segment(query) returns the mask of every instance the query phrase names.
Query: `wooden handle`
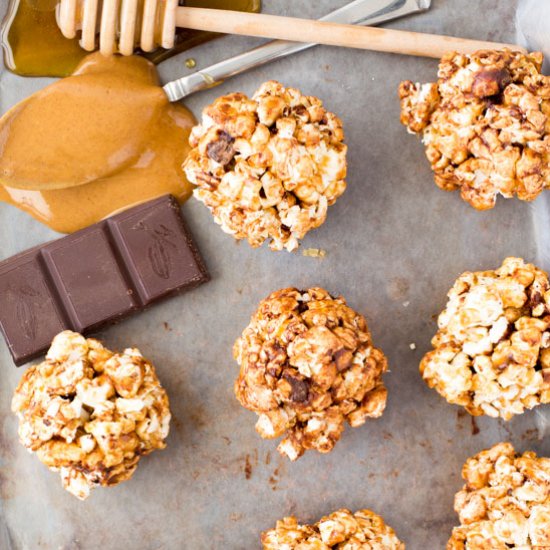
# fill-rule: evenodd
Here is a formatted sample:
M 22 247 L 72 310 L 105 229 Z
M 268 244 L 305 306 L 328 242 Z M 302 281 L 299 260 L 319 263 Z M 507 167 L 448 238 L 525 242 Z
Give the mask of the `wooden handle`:
M 243 35 L 346 47 L 427 57 L 440 58 L 449 51 L 469 53 L 482 49 L 498 49 L 507 48 L 518 51 L 527 51 L 514 44 L 496 43 L 414 32 L 335 23 L 263 14 L 258 14 L 200 8 L 177 7 L 175 21 L 177 27 L 231 34 Z
M 57 12 L 58 24 L 64 36 L 73 39 L 78 29 L 82 29 L 82 47 L 93 51 L 98 20 L 100 24 L 100 51 L 108 56 L 117 50 L 124 55 L 131 55 L 137 42 L 143 51 L 152 51 L 158 44 L 165 48 L 173 48 L 176 27 L 230 34 L 236 34 L 300 42 L 321 44 L 429 57 L 440 58 L 449 51 L 468 53 L 482 49 L 501 49 L 505 47 L 515 50 L 526 51 L 517 45 L 496 43 L 403 31 L 288 17 L 232 11 L 177 6 L 179 0 L 76 0 L 61 0 Z

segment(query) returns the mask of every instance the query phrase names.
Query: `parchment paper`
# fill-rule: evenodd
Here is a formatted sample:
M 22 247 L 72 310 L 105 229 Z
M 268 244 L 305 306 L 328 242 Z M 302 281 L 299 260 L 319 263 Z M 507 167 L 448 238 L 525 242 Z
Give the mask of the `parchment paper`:
M 167 449 L 144 458 L 132 480 L 112 489 L 97 489 L 82 503 L 63 490 L 59 479 L 18 443 L 16 418 L 9 412 L 11 395 L 23 371 L 14 367 L 3 341 L 0 345 L 0 549 L 92 550 L 259 549 L 259 533 L 292 512 L 302 521 L 314 521 L 338 507 L 371 508 L 383 516 L 412 550 L 442 550 L 457 520 L 453 508 L 454 493 L 461 487 L 460 470 L 467 457 L 499 441 L 511 440 L 521 452 L 527 448 L 550 457 L 550 441 L 538 440 L 546 424 L 542 407 L 506 423 L 486 418 L 474 421 L 424 385 L 417 367 L 436 329 L 434 316 L 444 307 L 446 292 L 461 271 L 495 268 L 506 255 L 518 255 L 550 269 L 550 255 L 544 253 L 548 215 L 545 198 L 533 205 L 500 199 L 495 210 L 479 213 L 460 200 L 457 193 L 446 193 L 435 187 L 421 143 L 400 125 L 396 91 L 400 79 L 435 80 L 437 61 L 324 47 L 320 47 L 255 70 L 191 98 L 186 104 L 196 113 L 219 94 L 236 90 L 252 93 L 262 81 L 273 78 L 318 96 L 344 120 L 349 148 L 349 189 L 330 211 L 326 223 L 306 238 L 302 246 L 326 249 L 325 259 L 253 249 L 245 243 L 237 244 L 215 225 L 205 207 L 191 199 L 183 208 L 213 276 L 212 282 L 98 334 L 114 350 L 135 344 L 152 360 L 170 397 L 174 416 Z M 275 441 L 262 441 L 254 431 L 255 415 L 239 407 L 231 389 L 238 370 L 230 349 L 260 300 L 277 287 L 322 285 L 334 293 L 342 293 L 353 307 L 366 315 L 376 343 L 388 356 L 392 371 L 385 378 L 390 398 L 384 416 L 357 429 L 348 428 L 329 456 L 309 452 L 295 464 L 277 456 Z M 503 41 L 514 41 L 515 0 L 435 0 L 431 11 L 393 23 L 391 27 Z M 57 236 L 29 217 L 7 205 L 0 205 L 0 259 Z M 160 71 L 164 80 L 185 74 L 184 59 L 194 56 L 199 68 L 259 43 L 250 39 L 229 36 L 161 64 Z M 317 17 L 344 3 L 340 0 L 264 0 L 267 12 Z M 3 71 L 0 77 L 1 112 L 49 82 L 45 79 L 24 79 Z
M 545 0 L 519 0 L 516 15 L 516 19 L 517 37 L 520 44 L 525 45 L 534 50 L 542 51 L 547 59 L 542 69 L 548 71 L 549 66 L 550 44 L 550 4 Z

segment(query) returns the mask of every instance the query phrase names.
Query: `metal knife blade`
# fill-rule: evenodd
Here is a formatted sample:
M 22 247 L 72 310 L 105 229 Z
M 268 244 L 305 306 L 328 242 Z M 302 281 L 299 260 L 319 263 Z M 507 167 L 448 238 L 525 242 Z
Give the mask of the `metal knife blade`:
M 166 84 L 163 88 L 171 102 L 177 101 L 195 92 L 209 88 L 232 76 L 274 60 L 315 46 L 315 44 L 299 43 L 287 41 L 277 40 L 267 43 L 248 51 L 181 78 Z M 320 20 L 352 24 L 365 24 L 374 25 L 411 14 L 429 9 L 432 0 L 356 0 L 324 16 Z

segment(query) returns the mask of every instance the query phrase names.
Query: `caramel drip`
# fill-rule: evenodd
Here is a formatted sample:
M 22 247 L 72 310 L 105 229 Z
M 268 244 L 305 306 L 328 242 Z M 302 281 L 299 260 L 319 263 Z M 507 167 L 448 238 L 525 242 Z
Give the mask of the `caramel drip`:
M 15 106 L 0 119 L 0 184 L 0 200 L 10 203 L 27 212 L 56 231 L 67 233 L 78 230 L 118 211 L 167 193 L 173 194 L 182 202 L 190 196 L 192 188 L 180 168 L 189 150 L 188 136 L 195 121 L 192 114 L 183 106 L 169 103 L 158 83 L 155 67 L 141 57 L 104 57 L 96 53 L 84 59 L 72 76 L 54 83 Z

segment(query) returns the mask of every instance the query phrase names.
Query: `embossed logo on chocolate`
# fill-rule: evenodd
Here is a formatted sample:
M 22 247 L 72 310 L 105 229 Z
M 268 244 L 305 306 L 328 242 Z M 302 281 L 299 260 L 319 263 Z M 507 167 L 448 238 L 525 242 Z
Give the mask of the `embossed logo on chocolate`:
M 37 318 L 35 310 L 33 298 L 39 296 L 39 292 L 27 285 L 25 285 L 13 290 L 16 297 L 16 309 L 15 313 L 17 322 L 24 336 L 29 340 L 33 340 L 36 338 L 37 330 Z
M 159 224 L 153 227 L 148 226 L 145 222 L 139 222 L 134 228 L 144 231 L 151 239 L 151 243 L 148 248 L 147 255 L 153 271 L 157 276 L 163 279 L 169 279 L 171 274 L 172 264 L 172 256 L 170 248 L 177 250 L 177 245 L 170 239 L 175 236 L 174 232 L 163 224 Z

